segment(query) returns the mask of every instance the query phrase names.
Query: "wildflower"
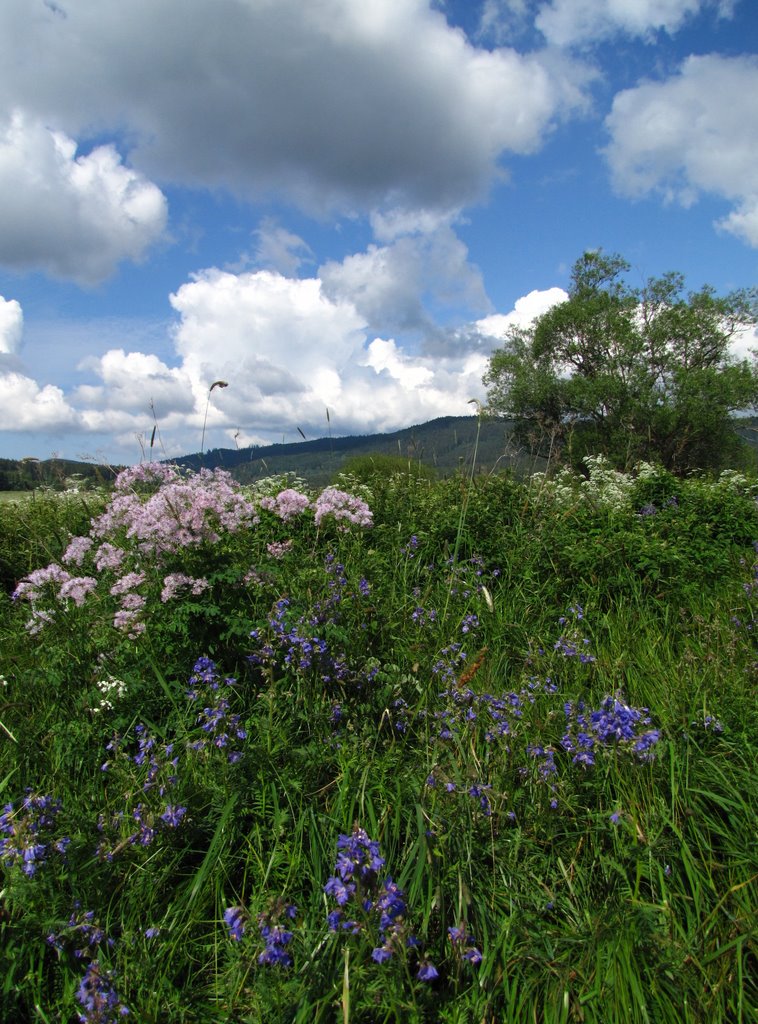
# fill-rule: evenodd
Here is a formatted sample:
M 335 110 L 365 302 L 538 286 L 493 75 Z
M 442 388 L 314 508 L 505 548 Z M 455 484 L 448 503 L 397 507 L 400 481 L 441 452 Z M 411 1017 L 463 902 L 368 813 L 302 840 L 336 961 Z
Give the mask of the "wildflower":
M 362 828 L 355 826 L 350 836 L 340 835 L 334 875 L 325 883 L 324 892 L 336 899 L 339 909 L 330 912 L 327 920 L 331 932 L 340 930 L 356 933 L 362 929 L 359 923 L 346 917 L 346 908 L 350 905 L 361 911 L 365 925 L 378 927 L 380 942 L 373 950 L 372 957 L 379 964 L 389 959 L 405 934 L 404 923 L 406 904 L 403 892 L 390 876 L 379 884 L 376 873 L 383 867 L 385 862 L 379 851 L 378 843 L 370 839 Z
M 229 474 L 221 470 L 203 470 L 184 479 L 176 467 L 153 463 L 148 463 L 125 470 L 116 479 L 113 496 L 104 513 L 92 522 L 91 536 L 100 539 L 123 530 L 140 553 L 160 558 L 188 547 L 217 542 L 220 529 L 233 533 L 258 521 L 254 506 L 247 501 Z M 151 495 L 139 492 L 156 488 Z
M 304 494 L 292 488 L 287 488 L 274 497 L 265 497 L 260 500 L 260 507 L 273 512 L 283 521 L 287 522 L 301 514 L 307 509 L 311 507 L 310 499 Z
M 93 713 L 112 710 L 114 706 L 111 698 L 122 699 L 126 692 L 126 683 L 109 675 L 107 679 L 100 680 L 95 683 L 97 689 L 104 695 L 97 706 L 90 708 Z
M 121 1001 L 113 985 L 113 972 L 102 970 L 97 960 L 92 960 L 89 965 L 77 991 L 76 999 L 86 1011 L 78 1016 L 79 1024 L 110 1024 L 128 1015 L 130 1011 Z
M 324 519 L 330 516 L 339 521 L 346 521 L 358 526 L 369 527 L 373 526 L 373 514 L 365 502 L 360 498 L 334 488 L 327 488 L 318 497 L 315 504 L 315 525 L 320 526 Z
M 416 976 L 420 981 L 431 981 L 435 979 L 439 976 L 439 973 L 433 964 L 427 960 L 423 960 L 420 966 Z
M 331 895 L 340 906 L 344 906 L 356 890 L 355 882 L 346 883 L 340 878 L 336 876 L 332 876 L 328 880 L 324 887 L 324 891 L 327 895 Z
M 472 613 L 465 616 L 461 626 L 461 633 L 466 634 L 477 629 L 479 626 L 479 620 L 477 614 Z
M 294 920 L 298 909 L 293 905 L 287 904 L 281 899 L 277 899 L 270 910 L 259 915 L 258 919 L 259 933 L 265 944 L 265 948 L 258 958 L 258 963 L 264 965 L 287 967 L 292 965 L 292 959 L 287 949 L 293 937 L 293 932 L 286 929 L 279 922 L 283 916 Z
M 178 806 L 168 805 L 161 817 L 161 818 L 169 827 L 174 828 L 178 827 L 188 808 Z
M 482 960 L 482 955 L 479 949 L 475 945 L 475 941 L 472 935 L 468 934 L 466 927 L 463 924 L 459 927 L 448 927 L 448 933 L 456 956 L 474 965 L 478 965 Z
M 77 607 L 81 608 L 86 598 L 97 586 L 97 581 L 92 577 L 75 577 L 63 584 L 58 592 L 58 601 L 72 600 Z
M 63 556 L 63 561 L 68 564 L 72 563 L 80 567 L 85 556 L 92 546 L 93 542 L 92 538 L 79 536 L 72 538 Z
M 33 571 L 18 584 L 12 595 L 14 601 L 23 598 L 32 602 L 36 601 L 41 595 L 44 588 L 49 584 L 64 585 L 72 576 L 60 566 L 53 562 L 46 567 Z
M 286 949 L 293 937 L 293 933 L 284 929 L 277 925 L 270 927 L 266 925 L 261 925 L 260 932 L 265 941 L 265 948 L 258 958 L 258 963 L 264 965 L 292 966 L 292 959 Z
M 240 714 L 231 713 L 231 702 L 226 694 L 219 692 L 221 685 L 215 663 L 204 657 L 196 662 L 194 672 L 190 679 L 190 688 L 187 693 L 189 699 L 196 702 L 209 701 L 197 717 L 197 721 L 207 738 L 202 738 L 188 744 L 189 749 L 198 752 L 206 748 L 209 744 L 219 749 L 225 749 L 229 763 L 236 763 L 242 758 L 242 750 L 235 744 L 247 738 L 247 733 L 241 723 Z M 223 681 L 227 693 L 232 693 L 237 680 L 230 677 Z
M 50 833 L 62 808 L 60 801 L 50 796 L 35 795 L 29 788 L 17 811 L 11 803 L 6 804 L 0 814 L 0 862 L 8 865 L 19 864 L 23 873 L 29 878 L 34 877 L 40 867 L 47 862 L 51 850 L 63 857 L 71 840 L 63 838 L 53 841 Z
M 230 938 L 235 941 L 240 941 L 245 932 L 246 926 L 246 913 L 243 907 L 235 906 L 226 909 L 223 915 L 223 919 L 229 930 Z
M 597 746 L 613 746 L 631 750 L 642 760 L 650 760 L 652 749 L 660 738 L 660 730 L 650 729 L 640 733 L 637 729 L 651 723 L 647 709 L 630 707 L 617 695 L 605 697 L 599 708 L 587 712 L 584 703 L 580 701 L 575 707 L 569 702 L 563 707 L 569 724 L 562 741 L 564 749 L 574 754 L 572 761 L 588 765 L 594 764 Z
M 266 545 L 267 551 L 270 556 L 275 559 L 280 559 L 292 549 L 293 545 L 293 541 L 291 539 L 284 542 L 272 542 Z
M 126 557 L 126 552 L 121 548 L 116 547 L 108 542 L 104 542 L 100 546 L 95 554 L 95 565 L 98 571 L 109 570 L 118 570 Z
M 192 577 L 182 573 L 173 573 L 164 577 L 163 586 L 161 593 L 161 602 L 165 604 L 174 597 L 179 590 L 185 587 L 189 588 L 193 596 L 198 596 L 211 585 L 206 579 Z

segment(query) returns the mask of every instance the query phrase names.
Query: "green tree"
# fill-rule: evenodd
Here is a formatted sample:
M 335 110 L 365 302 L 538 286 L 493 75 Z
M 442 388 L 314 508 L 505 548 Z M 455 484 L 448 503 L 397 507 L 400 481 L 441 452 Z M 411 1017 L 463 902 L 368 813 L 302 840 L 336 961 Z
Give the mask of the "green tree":
M 741 442 L 735 427 L 735 412 L 753 409 L 758 402 L 758 366 L 755 360 L 737 360 L 730 352 L 730 341 L 739 330 L 758 323 L 758 290 L 740 290 L 719 298 L 708 285 L 693 293 L 685 293 L 683 276 L 674 272 L 649 281 L 640 289 L 631 288 L 623 278 L 631 267 L 619 256 L 587 251 L 574 265 L 568 299 L 537 318 L 530 328 L 510 328 L 503 347 L 493 353 L 485 379 L 490 411 L 514 420 L 517 436 L 544 455 L 552 453 L 576 465 L 588 453 L 606 455 L 620 468 L 628 468 L 641 459 L 660 462 L 674 473 L 733 464 L 740 458 Z

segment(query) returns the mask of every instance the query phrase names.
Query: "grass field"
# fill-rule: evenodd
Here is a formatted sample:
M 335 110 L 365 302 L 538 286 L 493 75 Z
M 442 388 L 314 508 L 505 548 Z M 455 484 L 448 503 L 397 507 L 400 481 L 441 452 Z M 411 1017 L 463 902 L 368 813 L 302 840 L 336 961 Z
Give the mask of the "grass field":
M 111 496 L 5 505 L 0 537 L 4 592 L 0 601 L 0 957 L 0 1018 L 11 1021 L 268 1022 L 583 1022 L 597 1024 L 753 1022 L 758 1019 L 758 816 L 755 606 L 758 484 L 736 474 L 682 481 L 648 467 L 628 478 L 595 461 L 589 479 L 462 478 L 441 482 L 388 476 L 307 494 L 278 480 L 242 491 L 220 472 L 181 476 L 165 465 L 122 473 Z

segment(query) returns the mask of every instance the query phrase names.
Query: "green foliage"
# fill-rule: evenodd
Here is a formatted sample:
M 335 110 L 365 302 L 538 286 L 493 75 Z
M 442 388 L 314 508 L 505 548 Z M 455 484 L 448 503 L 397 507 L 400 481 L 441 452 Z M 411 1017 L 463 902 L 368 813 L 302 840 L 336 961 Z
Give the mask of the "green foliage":
M 372 455 L 359 455 L 348 458 L 341 467 L 339 477 L 352 478 L 360 483 L 369 484 L 377 480 L 390 481 L 396 477 L 408 477 L 412 479 L 433 480 L 436 475 L 433 469 L 419 461 L 394 455 L 376 453 Z
M 758 396 L 758 371 L 748 360 L 738 361 L 729 354 L 730 341 L 739 330 L 756 324 L 756 291 L 739 291 L 719 298 L 709 286 L 684 296 L 684 278 L 674 272 L 648 281 L 642 289 L 630 288 L 622 279 L 630 266 L 620 257 L 588 252 L 574 265 L 568 299 L 537 318 L 532 328 L 511 328 L 504 347 L 493 354 L 486 377 L 491 410 L 516 419 L 517 435 L 547 455 L 559 454 L 576 468 L 587 454 L 605 454 L 620 468 L 629 468 L 641 460 L 661 462 L 666 469 L 681 475 L 693 469 L 718 469 L 741 464 L 742 447 L 732 414 L 755 406 Z
M 758 932 L 756 625 L 756 482 L 736 474 L 686 480 L 652 466 L 629 478 L 595 458 L 582 473 L 521 483 L 507 475 L 431 481 L 394 475 L 369 482 L 372 528 L 316 514 L 280 487 L 246 495 L 257 515 L 201 541 L 150 553 L 124 532 L 122 572 L 143 569 L 144 630 L 130 636 L 113 628 L 114 597 L 108 568 L 80 605 L 55 601 L 55 619 L 30 635 L 24 597 L 0 605 L 0 947 L 4 952 L 0 1017 L 10 1020 L 118 1019 L 119 1005 L 144 1022 L 546 1022 L 606 1024 L 751 1021 L 758 1010 L 755 937 Z M 36 503 L 15 538 L 23 573 L 63 557 L 69 538 L 45 548 L 52 511 Z M 363 834 L 376 845 L 376 868 L 345 877 L 346 843 Z M 113 1001 L 111 1018 L 95 1017 L 76 997 L 85 976 Z M 162 601 L 166 575 L 179 572 L 209 585 Z M 164 485 L 136 480 L 128 496 L 137 515 Z M 356 886 L 339 904 L 333 880 Z M 72 517 L 71 534 L 86 537 L 90 526 Z M 108 519 L 111 542 L 121 527 Z
M 102 510 L 105 500 L 104 495 L 97 492 L 83 494 L 59 493 L 51 491 L 36 491 L 27 495 L 19 495 L 13 500 L 5 500 L 0 507 L 2 526 L 0 530 L 0 590 L 9 594 L 24 575 L 49 561 L 60 558 L 71 536 L 86 531 L 92 517 Z

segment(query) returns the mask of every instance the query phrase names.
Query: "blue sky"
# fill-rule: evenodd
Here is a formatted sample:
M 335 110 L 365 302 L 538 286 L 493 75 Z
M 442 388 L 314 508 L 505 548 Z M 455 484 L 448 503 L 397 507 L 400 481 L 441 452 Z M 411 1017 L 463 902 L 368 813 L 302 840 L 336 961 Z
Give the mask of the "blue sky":
M 630 282 L 678 269 L 693 290 L 708 282 L 720 292 L 758 284 L 758 5 L 749 0 L 297 0 L 3 0 L 0 10 L 0 457 L 64 457 L 132 464 L 144 457 L 154 424 L 159 457 L 198 451 L 212 381 L 229 381 L 210 395 L 205 447 L 238 447 L 326 434 L 346 434 L 391 430 L 442 415 L 470 413 L 489 356 L 510 324 L 525 324 L 565 295 L 572 263 L 588 248 L 620 253 L 631 263 Z

